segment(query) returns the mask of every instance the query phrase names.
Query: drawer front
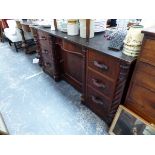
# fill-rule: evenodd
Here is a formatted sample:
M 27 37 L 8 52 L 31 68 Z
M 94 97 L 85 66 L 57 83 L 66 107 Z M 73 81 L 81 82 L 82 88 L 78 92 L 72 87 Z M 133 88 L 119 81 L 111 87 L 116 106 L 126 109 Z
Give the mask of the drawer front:
M 154 67 L 151 65 L 145 63 L 139 62 L 137 65 L 137 71 L 135 75 L 135 81 L 144 87 L 151 90 L 155 92 L 155 67 Z
M 141 52 L 140 59 L 141 60 L 155 66 L 155 40 L 147 39 L 145 39 L 144 42 L 143 48 Z
M 40 31 L 38 31 L 38 39 L 41 47 L 42 46 L 46 46 L 44 47 L 49 46 L 53 43 L 51 43 L 51 38 L 48 34 L 48 33 Z
M 96 52 L 91 50 L 89 50 L 88 55 L 88 66 L 103 74 L 108 76 L 108 77 L 113 79 L 117 79 L 118 74 L 119 70 L 119 62 L 113 58 L 107 56 Z
M 43 63 L 43 70 L 50 75 L 53 76 L 54 71 L 54 67 L 52 63 L 50 61 L 46 60 L 44 60 Z
M 129 96 L 127 102 L 127 106 L 132 108 L 132 110 L 136 111 L 137 113 L 138 114 L 144 118 L 145 119 L 147 119 L 153 123 L 155 123 L 155 93 L 152 92 L 145 88 L 140 86 L 141 85 L 135 84 L 133 85 L 132 85 Z
M 110 101 L 100 94 L 95 91 L 95 90 L 88 86 L 87 87 L 87 91 L 88 89 L 87 94 L 87 103 L 86 103 L 92 110 L 93 111 L 97 114 L 103 118 L 103 117 L 107 115 L 110 109 L 111 103 Z
M 75 52 L 76 55 L 76 53 L 79 54 L 77 53 L 82 54 L 82 46 L 79 46 L 70 42 L 63 40 L 62 45 L 63 50 L 70 52 Z
M 96 72 L 90 69 L 88 69 L 87 72 L 87 83 L 92 87 L 104 94 L 109 97 L 112 98 L 114 92 L 115 86 L 115 84 L 109 80 L 102 76 Z
M 41 40 L 40 39 L 40 43 L 39 41 L 41 47 L 53 48 L 52 47 L 52 42 L 49 40 L 43 40 L 45 41 Z
M 53 68 L 54 70 L 53 63 L 53 55 L 51 49 L 46 47 L 45 49 L 45 47 L 41 47 L 41 54 L 43 63 L 43 67 L 45 71 L 51 75 L 53 74 Z
M 51 48 L 47 47 L 41 47 L 41 52 L 43 59 L 45 58 L 46 59 L 50 59 L 52 62 L 53 58 L 53 53 Z

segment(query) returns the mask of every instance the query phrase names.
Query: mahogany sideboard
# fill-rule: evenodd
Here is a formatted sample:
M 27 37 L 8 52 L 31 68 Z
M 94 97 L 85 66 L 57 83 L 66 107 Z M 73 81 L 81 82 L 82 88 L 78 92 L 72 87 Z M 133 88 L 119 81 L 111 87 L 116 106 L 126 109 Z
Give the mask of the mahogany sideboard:
M 127 92 L 127 90 L 134 66 L 136 59 L 125 55 L 121 51 L 117 52 L 108 49 L 109 42 L 104 37 L 104 33 L 95 34 L 95 37 L 86 42 L 86 39 L 81 38 L 78 36 L 69 36 L 65 33 L 58 31 L 53 31 L 49 28 L 45 28 L 37 26 L 32 27 L 37 30 L 37 37 L 38 49 L 40 57 L 40 61 L 42 65 L 44 71 L 47 73 L 57 81 L 64 79 L 78 90 L 82 94 L 81 99 L 82 103 L 89 107 L 92 111 L 102 118 L 108 125 L 110 125 L 120 103 L 123 103 Z
M 151 124 L 155 124 L 155 28 L 150 28 L 143 31 L 141 32 L 144 33 L 144 37 L 142 47 L 142 49 L 137 61 L 133 75 L 130 85 L 127 97 L 126 96 L 125 106 L 140 116 Z

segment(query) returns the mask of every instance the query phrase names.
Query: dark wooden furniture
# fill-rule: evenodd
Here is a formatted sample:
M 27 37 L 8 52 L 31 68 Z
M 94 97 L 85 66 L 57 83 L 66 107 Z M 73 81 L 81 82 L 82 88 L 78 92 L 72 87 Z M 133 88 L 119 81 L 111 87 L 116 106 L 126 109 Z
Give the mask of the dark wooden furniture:
M 118 107 L 121 102 L 123 93 L 125 94 L 124 88 L 128 77 L 129 76 L 130 64 L 110 56 L 102 53 L 102 54 L 97 51 L 90 49 L 89 49 L 87 53 L 86 77 L 86 88 L 85 99 L 85 104 L 89 107 L 109 124 L 110 124 L 115 114 Z
M 0 42 L 3 42 L 3 29 L 2 24 L 2 20 L 0 20 Z
M 59 51 L 58 52 L 54 49 L 55 47 L 55 37 L 53 37 L 46 32 L 40 30 L 37 34 L 38 38 L 39 48 L 40 57 L 43 68 L 44 71 L 55 79 L 55 81 L 59 81 L 60 80 L 59 69 L 59 63 L 60 61 L 58 60 L 59 56 L 58 57 Z
M 141 52 L 137 62 L 133 76 L 131 81 L 130 86 L 127 97 L 125 102 L 125 106 L 137 114 L 150 123 L 151 123 L 155 124 L 155 28 L 151 28 L 144 31 L 143 30 L 144 36 L 143 43 Z
M 65 40 L 63 40 L 62 48 L 63 69 L 63 75 L 64 79 L 65 79 L 70 83 L 78 90 L 79 90 L 81 93 L 83 89 L 85 69 L 85 52 L 84 54 L 82 46 L 74 44 Z
M 110 125 L 120 103 L 123 102 L 127 91 L 128 83 L 127 81 L 130 80 L 131 74 L 133 69 L 131 69 L 134 65 L 135 59 L 131 57 L 126 56 L 121 52 L 115 52 L 108 49 L 109 42 L 104 37 L 104 33 L 100 33 L 98 34 L 87 42 L 87 40 L 79 37 L 80 36 L 69 36 L 65 33 L 58 31 L 53 31 L 48 28 L 39 27 L 34 27 L 37 31 L 38 40 L 40 57 L 42 62 L 43 70 L 50 75 L 57 81 L 61 79 L 65 80 L 81 92 L 81 99 L 82 103 L 89 107 L 89 108 L 103 119 Z

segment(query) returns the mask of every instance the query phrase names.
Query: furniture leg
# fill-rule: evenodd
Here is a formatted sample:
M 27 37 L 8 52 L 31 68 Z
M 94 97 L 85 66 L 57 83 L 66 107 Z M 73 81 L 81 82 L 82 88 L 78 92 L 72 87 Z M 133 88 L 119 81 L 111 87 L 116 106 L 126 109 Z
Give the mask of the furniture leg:
M 12 46 L 11 43 L 10 39 L 9 41 L 9 45 Z
M 18 51 L 18 49 L 16 43 L 14 43 L 14 44 L 16 51 L 17 53 Z

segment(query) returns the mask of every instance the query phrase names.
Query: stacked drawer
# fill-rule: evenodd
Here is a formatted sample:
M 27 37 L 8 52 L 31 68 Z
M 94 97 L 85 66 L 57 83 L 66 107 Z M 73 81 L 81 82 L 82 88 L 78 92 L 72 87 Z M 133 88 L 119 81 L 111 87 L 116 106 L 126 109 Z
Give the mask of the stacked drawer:
M 51 36 L 49 36 L 49 34 L 45 32 L 41 31 L 38 31 L 38 37 L 40 49 L 40 54 L 41 58 L 44 71 L 48 73 L 49 75 L 53 76 L 53 71 L 54 67 L 53 62 L 53 58 L 52 43 Z
M 152 37 L 150 38 L 145 36 L 143 43 L 143 46 L 139 60 L 137 63 L 133 78 L 132 79 L 129 90 L 125 105 L 130 109 L 136 113 L 149 122 L 155 124 L 155 36 L 153 39 Z
M 116 87 L 117 83 L 117 79 L 119 75 L 119 68 L 120 66 L 119 61 L 113 58 L 108 56 L 92 50 L 88 50 L 87 62 L 86 81 L 86 104 L 97 114 L 101 117 L 108 123 L 110 123 L 112 119 L 113 118 L 108 118 L 109 116 L 109 114 L 113 105 L 113 100 Z M 116 108 L 118 106 L 117 104 Z

